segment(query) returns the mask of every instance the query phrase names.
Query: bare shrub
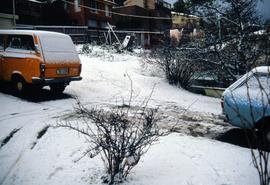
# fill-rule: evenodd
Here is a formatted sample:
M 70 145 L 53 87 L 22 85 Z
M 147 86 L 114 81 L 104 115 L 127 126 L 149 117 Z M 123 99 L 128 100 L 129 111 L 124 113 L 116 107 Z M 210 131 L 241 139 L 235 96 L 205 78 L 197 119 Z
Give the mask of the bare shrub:
M 256 126 L 256 127 L 252 129 L 253 136 L 254 136 L 256 140 L 257 148 L 253 149 L 251 145 L 250 149 L 251 148 L 252 159 L 254 166 L 256 169 L 258 173 L 260 182 L 260 185 L 269 185 L 270 183 L 269 159 L 270 145 L 270 118 L 268 114 L 269 114 L 270 95 L 270 72 L 268 67 L 268 75 L 264 77 L 268 78 L 267 80 L 261 79 L 259 75 L 256 75 L 256 80 L 259 87 L 261 98 L 258 102 L 264 107 L 261 111 L 263 118 L 259 121 L 256 120 L 255 117 L 257 109 L 256 107 L 252 107 L 252 101 L 254 101 L 254 94 L 251 93 L 253 88 L 252 86 L 247 83 L 248 93 L 248 98 L 251 111 L 251 115 L 252 119 Z M 257 131 L 258 128 L 258 133 Z
M 88 43 L 86 44 L 84 44 L 81 49 L 81 53 L 84 54 L 88 55 L 92 53 L 93 49 L 93 46 Z
M 147 109 L 147 102 L 137 108 L 133 108 L 128 104 L 123 104 L 123 106 L 119 106 L 106 108 L 99 108 L 97 107 L 88 109 L 78 101 L 74 116 L 82 121 L 78 123 L 71 122 L 70 119 L 66 119 L 58 124 L 59 127 L 63 127 L 71 129 L 86 137 L 89 146 L 82 157 L 87 156 L 91 158 L 100 155 L 105 165 L 107 175 L 102 178 L 104 183 L 112 184 L 124 181 L 130 172 L 138 163 L 141 158 L 141 156 L 147 152 L 150 146 L 158 140 L 160 136 L 166 134 L 157 127 L 156 109 Z
M 163 48 L 158 48 L 152 51 L 151 55 L 150 56 L 147 60 L 147 62 L 159 64 L 157 65 L 165 72 L 166 78 L 170 84 L 174 85 L 178 85 L 186 89 L 192 84 L 193 80 L 195 80 L 195 74 L 201 71 L 202 70 L 203 56 L 199 53 L 197 47 L 187 48 L 165 47 L 161 47 Z M 207 64 L 203 66 L 207 66 Z

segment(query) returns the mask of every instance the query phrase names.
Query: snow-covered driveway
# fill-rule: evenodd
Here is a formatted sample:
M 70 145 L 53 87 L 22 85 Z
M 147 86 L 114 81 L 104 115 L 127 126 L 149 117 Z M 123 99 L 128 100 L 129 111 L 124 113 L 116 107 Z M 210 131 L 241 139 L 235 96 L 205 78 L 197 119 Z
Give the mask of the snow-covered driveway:
M 31 102 L 0 92 L 0 140 L 2 144 L 0 148 L 0 184 L 10 185 L 65 184 L 79 185 L 86 184 L 101 184 L 100 178 L 103 172 L 102 162 L 98 157 L 93 159 L 84 158 L 75 164 L 74 160 L 78 159 L 87 145 L 83 137 L 79 137 L 77 133 L 61 128 L 45 127 L 56 123 L 59 117 L 67 112 L 71 111 L 76 101 L 72 97 L 77 96 L 82 103 L 87 105 L 114 104 L 129 100 L 132 80 L 133 98 L 134 105 L 148 97 L 154 87 L 154 92 L 149 103 L 149 107 L 158 107 L 164 118 L 164 124 L 175 121 L 179 118 L 185 121 L 196 122 L 211 128 L 216 123 L 215 118 L 221 112 L 219 99 L 206 97 L 188 92 L 182 89 L 168 85 L 163 78 L 156 76 L 150 76 L 148 72 L 141 69 L 141 57 L 128 54 L 120 54 L 110 53 L 99 49 L 91 56 L 80 55 L 83 66 L 82 76 L 83 80 L 79 82 L 73 82 L 65 91 L 69 98 L 49 101 Z M 201 184 L 205 185 L 238 184 L 254 185 L 258 184 L 257 175 L 251 161 L 250 150 L 202 137 L 194 137 L 183 134 L 172 134 L 161 139 L 160 143 L 154 145 L 135 168 L 125 184 L 161 185 L 170 184 Z M 185 116 L 179 115 L 186 110 Z

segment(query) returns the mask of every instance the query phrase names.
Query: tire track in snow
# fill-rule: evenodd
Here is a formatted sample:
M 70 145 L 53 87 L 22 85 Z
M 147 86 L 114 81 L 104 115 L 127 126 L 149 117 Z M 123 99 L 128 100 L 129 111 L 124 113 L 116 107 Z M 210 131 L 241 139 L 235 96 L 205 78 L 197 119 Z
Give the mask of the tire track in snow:
M 46 108 L 42 108 L 38 110 L 37 109 L 33 109 L 26 111 L 13 113 L 4 115 L 0 115 L 2 116 L 0 117 L 4 119 L 0 119 L 0 122 L 7 120 L 16 118 L 20 118 L 26 116 L 32 115 L 38 113 L 43 113 L 41 112 L 46 111 L 48 110 L 53 111 L 53 109 Z
M 9 177 L 10 174 L 12 174 L 12 170 L 13 171 L 15 167 L 18 163 L 26 151 L 27 148 L 23 148 L 19 154 L 15 161 L 11 166 L 6 174 L 6 176 L 5 174 L 3 178 L 0 182 L 0 185 L 3 185 L 8 177 Z
M 12 130 L 9 134 L 9 135 L 4 138 L 1 142 L 0 149 L 8 143 L 12 138 L 21 128 L 16 128 Z
M 46 132 L 49 127 L 48 125 L 39 130 L 37 130 L 38 128 L 34 130 L 33 131 L 33 136 L 37 133 L 36 139 L 37 139 L 34 143 L 30 142 L 33 141 L 28 139 L 30 138 L 23 138 L 24 142 L 22 143 L 24 143 L 21 148 L 21 150 L 15 159 L 16 160 L 13 160 L 6 173 L 0 181 L 0 185 L 4 185 L 7 179 L 8 180 L 14 173 L 14 171 L 16 167 L 20 162 L 24 155 L 28 155 L 26 154 L 31 151 L 37 143 L 37 140 L 41 139 L 41 138 Z M 30 126 L 29 124 L 28 127 L 33 127 L 31 126 L 37 123 L 33 122 L 30 122 Z M 20 135 L 18 139 L 17 137 L 17 140 L 20 140 L 21 137 L 25 135 Z M 46 118 L 48 116 L 43 116 L 43 118 Z M 32 145 L 32 147 L 28 147 L 31 145 Z M 15 154 L 17 154 L 16 152 Z M 31 139 L 31 136 L 30 137 Z

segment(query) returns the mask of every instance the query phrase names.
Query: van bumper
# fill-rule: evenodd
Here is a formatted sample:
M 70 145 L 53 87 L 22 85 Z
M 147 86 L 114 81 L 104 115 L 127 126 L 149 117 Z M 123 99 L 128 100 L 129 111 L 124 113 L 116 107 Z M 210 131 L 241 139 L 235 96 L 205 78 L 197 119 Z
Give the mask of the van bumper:
M 78 76 L 79 77 L 69 77 L 53 78 L 47 78 L 33 77 L 32 79 L 32 83 L 35 84 L 47 85 L 59 83 L 63 83 L 68 84 L 72 81 L 78 81 L 82 80 L 82 77 Z

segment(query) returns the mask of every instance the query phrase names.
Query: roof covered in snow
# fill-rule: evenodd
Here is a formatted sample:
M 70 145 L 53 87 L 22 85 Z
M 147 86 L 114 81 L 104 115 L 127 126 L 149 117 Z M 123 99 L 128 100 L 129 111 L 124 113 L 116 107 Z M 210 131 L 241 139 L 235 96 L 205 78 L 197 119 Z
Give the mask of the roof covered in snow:
M 182 13 L 171 11 L 171 13 L 172 15 L 183 16 L 197 18 L 201 18 L 199 17 L 194 15 Z
M 252 70 L 253 73 L 270 73 L 270 66 L 259 66 L 261 67 L 257 67 L 253 69 Z
M 64 37 L 62 36 L 70 37 L 67 35 L 62 33 L 56 32 L 47 31 L 31 30 L 0 30 L 0 34 L 21 34 L 32 35 L 34 34 L 39 36 L 52 35 L 57 36 L 61 36 Z

